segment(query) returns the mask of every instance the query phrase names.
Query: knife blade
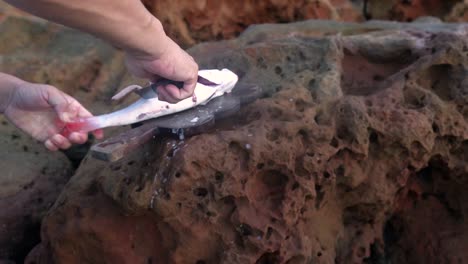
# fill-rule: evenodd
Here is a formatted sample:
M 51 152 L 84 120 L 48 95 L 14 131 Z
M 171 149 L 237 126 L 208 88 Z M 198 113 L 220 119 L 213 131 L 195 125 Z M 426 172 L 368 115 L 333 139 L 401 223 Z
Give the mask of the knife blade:
M 158 97 L 157 92 L 157 87 L 172 84 L 177 87 L 177 88 L 182 89 L 184 85 L 184 82 L 179 81 L 175 81 L 167 79 L 161 79 L 141 89 L 135 91 L 139 96 L 145 99 L 149 99 L 156 98 Z M 198 75 L 197 82 L 206 86 L 216 86 L 220 84 L 218 84 L 213 82 L 203 77 L 199 76 Z

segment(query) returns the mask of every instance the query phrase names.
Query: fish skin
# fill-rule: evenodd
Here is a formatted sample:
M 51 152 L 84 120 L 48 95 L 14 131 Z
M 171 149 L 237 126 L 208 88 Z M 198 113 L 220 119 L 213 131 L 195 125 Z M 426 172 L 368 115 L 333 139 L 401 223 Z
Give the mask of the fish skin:
M 195 101 L 190 97 L 182 100 L 174 104 L 159 100 L 157 97 L 148 99 L 141 98 L 132 104 L 124 108 L 111 113 L 87 118 L 81 118 L 65 124 L 61 134 L 64 135 L 74 132 L 88 132 L 107 127 L 127 125 L 176 113 L 192 108 L 198 105 L 204 105 L 214 98 L 221 96 L 226 93 L 230 93 L 234 87 L 238 80 L 238 76 L 228 69 L 216 70 L 199 70 L 199 76 L 217 85 L 197 83 L 194 92 L 194 96 L 198 99 Z M 127 95 L 135 90 L 141 90 L 136 86 L 129 86 L 116 94 L 113 98 L 119 99 Z

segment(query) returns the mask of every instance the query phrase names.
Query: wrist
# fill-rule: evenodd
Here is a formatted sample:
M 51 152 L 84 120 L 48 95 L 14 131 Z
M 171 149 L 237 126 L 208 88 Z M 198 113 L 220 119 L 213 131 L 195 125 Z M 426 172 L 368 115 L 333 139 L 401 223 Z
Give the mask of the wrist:
M 134 45 L 128 47 L 124 47 L 123 50 L 127 53 L 133 57 L 141 59 L 157 59 L 161 57 L 167 50 L 171 44 L 172 40 L 167 36 L 160 21 L 158 19 L 151 15 L 148 22 L 144 23 L 139 33 L 135 35 L 135 41 Z
M 21 80 L 13 76 L 7 74 L 1 73 L 0 74 L 0 113 L 3 114 L 10 104 L 13 98 L 14 94 L 16 90 L 24 81 Z

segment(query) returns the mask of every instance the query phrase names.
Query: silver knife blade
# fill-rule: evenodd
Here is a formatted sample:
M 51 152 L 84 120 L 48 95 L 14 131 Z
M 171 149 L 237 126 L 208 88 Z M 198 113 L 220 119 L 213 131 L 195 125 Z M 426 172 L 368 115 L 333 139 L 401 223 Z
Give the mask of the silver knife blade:
M 135 91 L 139 96 L 145 99 L 149 99 L 156 98 L 158 97 L 157 92 L 157 87 L 161 86 L 165 86 L 169 84 L 172 84 L 181 89 L 183 88 L 184 83 L 179 81 L 174 81 L 166 79 L 161 79 L 141 89 Z M 197 82 L 204 85 L 209 86 L 216 86 L 220 84 L 218 84 L 213 82 L 203 77 L 199 76 L 198 77 Z

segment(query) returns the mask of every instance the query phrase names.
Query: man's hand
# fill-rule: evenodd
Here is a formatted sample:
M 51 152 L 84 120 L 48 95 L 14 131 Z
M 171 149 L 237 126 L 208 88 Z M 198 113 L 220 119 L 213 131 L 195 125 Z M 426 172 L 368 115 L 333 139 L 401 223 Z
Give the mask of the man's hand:
M 5 0 L 8 2 L 24 10 L 41 17 L 64 25 L 82 30 L 106 40 L 113 45 L 122 49 L 127 53 L 127 64 L 130 71 L 139 77 L 148 78 L 152 81 L 162 78 L 184 82 L 184 87 L 180 90 L 172 84 L 158 89 L 160 99 L 174 103 L 192 95 L 197 81 L 198 66 L 191 57 L 167 36 L 160 21 L 151 14 L 144 6 L 141 1 L 129 0 L 82 0 L 78 1 L 62 0 Z
M 43 143 L 49 150 L 54 151 L 61 149 L 66 149 L 70 147 L 72 143 L 82 144 L 87 141 L 87 133 L 72 132 L 67 138 L 60 134 L 64 126 L 64 122 L 68 122 L 78 117 L 89 117 L 93 115 L 73 98 L 54 87 L 49 85 L 35 84 L 21 81 L 13 91 L 10 99 L 5 109 L 4 114 L 10 122 L 20 129 Z M 98 138 L 102 138 L 103 134 L 101 130 L 92 132 Z
M 138 77 L 149 79 L 154 82 L 161 78 L 184 82 L 184 87 L 180 89 L 171 84 L 164 86 L 157 87 L 158 96 L 160 100 L 166 101 L 171 103 L 175 103 L 192 95 L 197 82 L 198 72 L 198 65 L 191 56 L 182 49 L 168 37 L 164 37 L 161 42 L 166 41 L 166 46 L 161 54 L 154 56 L 148 56 L 134 55 L 130 53 L 126 53 L 126 61 L 127 67 L 131 73 Z

